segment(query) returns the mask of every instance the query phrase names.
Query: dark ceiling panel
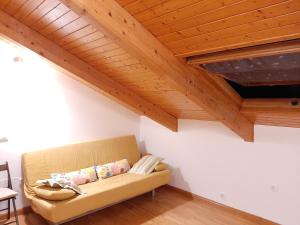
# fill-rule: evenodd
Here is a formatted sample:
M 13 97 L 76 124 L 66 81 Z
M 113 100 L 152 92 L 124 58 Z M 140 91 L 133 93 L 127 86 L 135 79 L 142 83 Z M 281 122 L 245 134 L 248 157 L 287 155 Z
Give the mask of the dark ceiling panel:
M 300 85 L 290 85 L 270 86 L 243 86 L 231 81 L 227 82 L 244 98 L 294 98 L 300 98 Z
M 272 56 L 253 58 L 236 60 L 232 61 L 220 62 L 207 64 L 203 64 L 202 67 L 212 72 L 221 74 L 227 79 L 243 86 L 266 86 L 296 84 L 300 84 L 300 53 L 291 53 L 289 54 Z

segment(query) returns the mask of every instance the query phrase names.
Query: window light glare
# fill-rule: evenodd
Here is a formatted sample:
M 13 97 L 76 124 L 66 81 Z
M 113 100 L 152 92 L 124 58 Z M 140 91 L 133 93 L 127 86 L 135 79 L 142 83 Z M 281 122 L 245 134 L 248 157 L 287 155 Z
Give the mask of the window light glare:
M 63 76 L 48 62 L 35 53 L 27 49 L 4 40 L 0 38 L 0 65 L 1 69 L 0 78 L 0 100 L 1 104 L 0 117 L 0 134 L 10 138 L 11 141 L 6 144 L 4 148 L 10 148 L 17 152 L 20 145 L 25 149 L 35 149 L 45 145 L 52 145 L 51 141 L 63 139 L 65 134 L 72 128 L 69 104 L 66 100 L 67 90 L 63 88 L 62 84 Z

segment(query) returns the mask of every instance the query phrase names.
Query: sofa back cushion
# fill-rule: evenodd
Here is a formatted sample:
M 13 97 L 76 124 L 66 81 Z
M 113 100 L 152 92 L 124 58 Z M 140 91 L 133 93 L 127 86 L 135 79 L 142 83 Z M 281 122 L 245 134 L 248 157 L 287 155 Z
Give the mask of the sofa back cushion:
M 33 194 L 32 187 L 36 186 L 36 181 L 49 178 L 50 174 L 54 172 L 57 173 L 64 173 L 79 170 L 90 166 L 108 163 L 124 159 L 127 159 L 130 165 L 131 166 L 140 159 L 140 155 L 137 146 L 136 140 L 134 136 L 124 136 L 115 138 L 82 143 L 53 148 L 46 150 L 32 152 L 23 154 L 22 161 L 23 159 L 23 165 L 25 189 L 26 195 Z

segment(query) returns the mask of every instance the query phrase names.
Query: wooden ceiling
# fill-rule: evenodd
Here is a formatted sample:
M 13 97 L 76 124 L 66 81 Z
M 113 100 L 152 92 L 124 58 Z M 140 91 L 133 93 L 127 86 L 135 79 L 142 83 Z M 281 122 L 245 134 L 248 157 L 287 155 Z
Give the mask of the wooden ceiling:
M 175 131 L 177 130 L 177 119 L 219 120 L 247 141 L 253 141 L 253 123 L 271 125 L 300 127 L 300 107 L 291 105 L 289 99 L 276 100 L 276 105 L 269 104 L 266 108 L 264 99 L 253 102 L 243 101 L 241 97 L 221 78 L 205 71 L 193 68 L 185 63 L 185 57 L 218 51 L 300 38 L 300 0 L 151 0 L 119 0 L 115 1 L 77 0 L 0 0 L 0 34 L 29 48 L 78 76 L 82 80 L 121 103 L 139 113 L 147 116 Z M 269 112 L 279 109 L 280 113 Z
M 185 118 L 190 115 L 194 118 L 210 118 L 210 116 L 197 105 L 169 86 L 165 80 L 151 71 L 114 42 L 94 27 L 90 25 L 68 8 L 57 0 L 42 0 L 34 1 L 12 0 L 6 4 L 2 4 L 2 9 L 9 14 L 20 20 L 25 24 L 61 46 L 62 47 L 110 77 L 121 84 L 129 88 L 144 98 L 156 104 L 169 113 L 177 118 Z
M 169 1 L 159 0 L 145 0 L 138 1 L 118 0 L 118 2 L 136 18 L 163 43 L 178 56 L 188 56 L 230 49 L 291 39 L 300 37 L 300 1 L 296 0 L 195 0 L 173 0 Z

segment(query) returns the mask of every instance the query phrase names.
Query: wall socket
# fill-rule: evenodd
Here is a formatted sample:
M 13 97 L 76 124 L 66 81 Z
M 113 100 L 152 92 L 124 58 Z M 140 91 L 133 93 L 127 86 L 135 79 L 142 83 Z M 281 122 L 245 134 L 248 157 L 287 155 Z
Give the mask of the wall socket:
M 224 200 L 225 200 L 226 197 L 224 193 L 220 193 L 220 198 Z
M 8 142 L 8 138 L 4 137 L 1 137 L 0 139 L 0 143 L 3 143 Z
M 278 186 L 276 185 L 271 185 L 270 188 L 272 192 L 278 192 L 279 190 Z

